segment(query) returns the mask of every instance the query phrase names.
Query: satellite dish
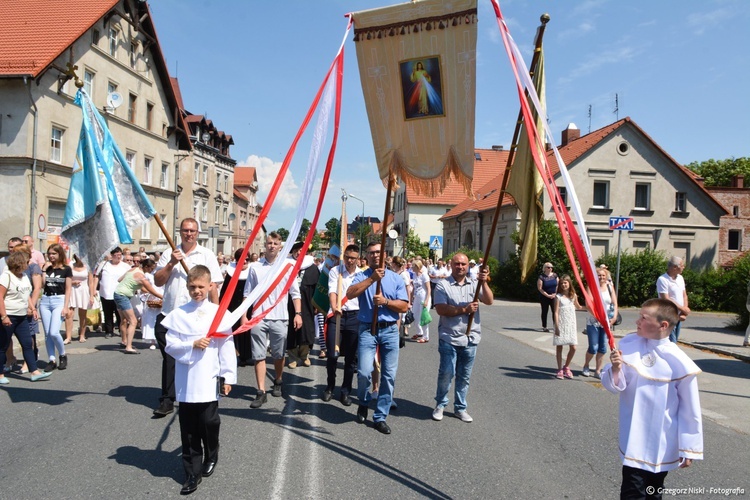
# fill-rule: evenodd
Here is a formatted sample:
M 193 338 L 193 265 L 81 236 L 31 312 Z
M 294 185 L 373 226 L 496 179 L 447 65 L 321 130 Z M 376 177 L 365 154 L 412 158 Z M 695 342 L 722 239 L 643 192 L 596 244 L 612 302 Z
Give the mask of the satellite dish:
M 397 239 L 399 235 L 397 231 L 395 229 L 391 229 L 388 233 L 388 237 L 392 239 Z
M 415 218 L 411 218 L 409 222 L 409 226 L 412 230 L 413 229 L 417 226 L 417 219 Z
M 208 143 L 210 139 L 210 137 L 209 133 L 204 132 L 202 135 L 202 139 L 204 143 Z
M 110 107 L 115 109 L 121 105 L 122 105 L 124 100 L 122 96 L 119 92 L 110 92 L 107 97 L 107 105 Z

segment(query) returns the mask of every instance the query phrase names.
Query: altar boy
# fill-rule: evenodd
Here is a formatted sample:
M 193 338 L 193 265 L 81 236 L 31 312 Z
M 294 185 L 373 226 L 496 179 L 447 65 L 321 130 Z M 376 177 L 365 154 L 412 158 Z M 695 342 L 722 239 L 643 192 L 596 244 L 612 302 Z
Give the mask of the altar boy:
M 621 498 L 660 498 L 665 478 L 669 470 L 689 467 L 693 460 L 701 460 L 703 456 L 702 421 L 697 379 L 700 369 L 676 344 L 669 341 L 669 335 L 679 318 L 679 311 L 672 301 L 664 299 L 650 299 L 643 304 L 637 322 L 637 332 L 622 339 L 619 350 L 612 351 L 610 364 L 602 371 L 602 385 L 610 392 L 620 394 L 619 413 L 619 447 L 623 462 Z
M 228 395 L 236 379 L 237 363 L 232 335 L 206 338 L 218 306 L 208 300 L 209 291 L 212 286 L 210 269 L 202 265 L 195 265 L 187 274 L 187 286 L 192 300 L 166 316 L 162 323 L 167 330 L 165 351 L 176 360 L 175 380 L 176 398 L 179 403 L 179 419 L 181 432 L 183 465 L 187 476 L 180 494 L 189 494 L 196 490 L 203 477 L 208 477 L 214 472 L 218 458 L 220 418 L 218 412 L 218 400 L 221 395 Z

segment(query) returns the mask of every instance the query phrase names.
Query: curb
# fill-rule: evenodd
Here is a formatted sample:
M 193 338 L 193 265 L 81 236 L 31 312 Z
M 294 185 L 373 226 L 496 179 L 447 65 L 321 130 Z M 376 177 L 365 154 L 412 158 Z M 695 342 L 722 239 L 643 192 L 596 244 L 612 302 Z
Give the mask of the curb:
M 746 354 L 733 351 L 732 350 L 718 347 L 702 344 L 701 343 L 678 340 L 678 343 L 690 346 L 697 349 L 736 358 L 737 359 L 750 364 L 750 354 Z

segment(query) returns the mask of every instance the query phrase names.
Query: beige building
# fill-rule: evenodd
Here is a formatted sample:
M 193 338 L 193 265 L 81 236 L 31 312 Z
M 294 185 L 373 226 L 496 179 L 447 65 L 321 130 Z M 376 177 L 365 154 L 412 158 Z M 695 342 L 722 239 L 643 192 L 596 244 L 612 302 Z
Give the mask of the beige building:
M 0 196 L 2 207 L 1 241 L 28 232 L 36 236 L 38 217 L 44 214 L 49 231 L 61 227 L 82 119 L 81 110 L 73 101 L 77 90 L 74 77 L 79 79 L 104 117 L 117 143 L 169 230 L 173 230 L 176 208 L 180 150 L 190 150 L 191 146 L 158 42 L 147 3 L 127 0 L 80 0 L 64 3 L 45 0 L 17 3 L 0 17 L 0 170 Z M 149 250 L 166 248 L 166 240 L 153 220 L 133 231 L 134 247 L 144 246 Z M 46 248 L 46 242 L 41 240 L 38 248 Z M 116 93 L 121 99 L 111 99 Z
M 646 248 L 664 251 L 667 256 L 676 255 L 683 257 L 689 265 L 698 268 L 719 264 L 719 230 L 721 217 L 728 214 L 726 209 L 704 188 L 695 174 L 675 161 L 629 117 L 582 137 L 579 130 L 572 123 L 563 133 L 560 154 L 568 169 L 581 206 L 594 257 L 617 251 L 619 233 L 609 229 L 609 217 L 633 217 L 635 230 L 622 232 L 622 250 L 633 251 Z M 501 174 L 482 188 L 474 198 L 466 200 L 442 217 L 447 252 L 463 245 L 484 250 L 499 192 Z M 502 261 L 514 250 L 509 237 L 517 227 L 519 215 L 511 199 L 501 212 L 501 219 L 498 224 L 492 254 Z M 554 156 L 548 151 L 547 157 L 555 176 L 556 184 L 568 206 L 566 191 L 559 174 Z M 542 196 L 546 218 L 555 219 L 546 193 Z
M 235 170 L 234 183 L 233 212 L 235 216 L 231 224 L 233 235 L 233 244 L 235 249 L 244 247 L 247 240 L 258 223 L 260 212 L 262 208 L 257 199 L 258 183 L 256 167 L 239 166 Z M 263 250 L 266 235 L 265 228 L 261 227 L 249 251 L 259 253 Z

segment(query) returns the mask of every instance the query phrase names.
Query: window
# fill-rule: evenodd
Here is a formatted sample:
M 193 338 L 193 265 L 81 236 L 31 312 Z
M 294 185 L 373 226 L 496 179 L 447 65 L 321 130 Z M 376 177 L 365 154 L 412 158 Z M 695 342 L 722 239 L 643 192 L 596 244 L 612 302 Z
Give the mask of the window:
M 47 222 L 50 227 L 57 226 L 62 226 L 63 221 L 66 207 L 66 203 L 60 202 L 50 201 L 48 205 L 48 218 Z
M 225 227 L 228 223 L 228 207 L 226 206 L 224 206 L 223 211 L 222 222 Z
M 567 189 L 566 186 L 558 186 L 558 190 L 563 206 L 568 207 L 567 193 Z
M 92 32 L 92 39 L 91 41 L 92 45 L 98 45 L 100 38 L 100 33 L 98 29 L 93 29 Z
M 687 212 L 687 207 L 686 192 L 675 192 L 675 207 L 674 212 Z
M 203 168 L 203 185 L 206 186 L 208 185 L 208 165 L 204 165 Z
M 214 223 L 218 225 L 220 217 L 220 205 L 217 204 L 215 207 L 215 212 Z
M 126 151 L 126 161 L 129 167 L 132 172 L 135 172 L 135 160 L 136 154 L 133 152 L 128 151 L 127 153 Z
M 216 190 L 219 191 L 221 190 L 221 174 L 217 173 L 216 176 Z
M 225 174 L 224 177 L 224 192 L 227 193 L 228 193 L 229 185 L 229 176 Z
M 594 181 L 593 206 L 596 208 L 609 208 L 609 181 Z
M 131 93 L 129 94 L 128 117 L 129 122 L 134 124 L 136 119 L 136 110 L 137 96 Z
M 643 240 L 645 241 L 635 240 L 637 241 L 633 241 L 633 248 L 637 250 L 643 250 L 650 249 L 652 244 L 648 241 Z
M 143 183 L 151 185 L 152 181 L 152 167 L 153 159 L 145 157 L 144 160 L 144 172 Z
M 203 200 L 202 202 L 201 219 L 204 223 L 208 221 L 208 202 L 207 200 Z
M 150 103 L 147 103 L 146 112 L 146 129 L 150 131 L 152 129 L 153 123 L 153 117 L 154 105 Z
M 199 183 L 200 181 L 200 164 L 197 162 L 195 162 L 194 167 L 194 183 Z
M 199 217 L 200 204 L 200 200 L 196 198 L 196 199 L 193 200 L 193 218 L 198 219 Z
M 93 99 L 93 91 L 94 73 L 93 73 L 85 69 L 84 74 L 84 89 L 89 96 Z
M 734 217 L 739 217 L 740 215 L 740 213 L 739 206 L 733 206 L 732 212 Z
M 640 210 L 650 210 L 650 183 L 636 183 L 635 190 L 635 209 Z
M 169 229 L 168 228 L 168 220 L 169 218 L 165 216 L 167 214 L 161 214 L 164 216 L 161 217 L 165 230 L 164 232 L 160 231 L 157 231 L 158 236 L 157 237 L 159 241 L 166 241 L 166 238 L 165 233 L 168 233 Z
M 144 222 L 141 226 L 141 239 L 147 240 L 151 240 L 150 231 L 150 226 L 151 220 L 150 218 Z
M 109 83 L 108 81 L 107 92 L 109 94 L 110 94 L 117 91 L 118 86 L 117 84 L 110 81 Z
M 50 161 L 57 163 L 62 163 L 62 151 L 64 130 L 53 126 L 51 132 L 50 157 Z
M 728 230 L 728 250 L 735 251 L 741 251 L 741 230 Z
M 164 189 L 168 189 L 169 177 L 168 178 L 169 171 L 169 164 L 165 163 L 162 163 L 161 170 L 160 183 L 160 187 Z
M 167 123 L 163 122 L 162 127 L 162 137 L 166 138 L 168 135 L 168 127 Z
M 129 60 L 131 68 L 135 68 L 136 64 L 137 56 L 137 43 L 131 41 L 130 45 Z
M 116 57 L 117 53 L 118 39 L 119 35 L 117 30 L 114 28 L 109 28 L 109 52 L 111 56 Z

